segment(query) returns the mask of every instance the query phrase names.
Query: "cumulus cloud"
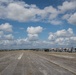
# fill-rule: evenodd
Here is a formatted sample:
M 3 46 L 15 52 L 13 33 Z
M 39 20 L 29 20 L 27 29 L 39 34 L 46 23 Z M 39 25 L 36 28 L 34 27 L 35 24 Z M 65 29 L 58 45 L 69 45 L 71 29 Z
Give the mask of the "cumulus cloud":
M 66 29 L 68 30 L 62 29 L 64 30 L 58 30 L 57 32 L 53 33 L 51 32 L 49 35 L 48 39 L 52 42 L 54 42 L 55 46 L 56 44 L 59 45 L 69 45 L 75 41 L 76 43 L 76 37 L 72 29 L 70 28 Z
M 62 19 L 67 20 L 68 20 L 71 15 L 72 14 L 66 14 L 62 16 Z
M 4 35 L 0 35 L 0 40 L 13 40 L 14 38 L 15 37 L 11 34 L 7 34 L 7 36 L 5 33 Z
M 34 41 L 38 40 L 38 36 L 40 32 L 41 33 L 43 31 L 43 27 L 39 26 L 35 27 L 30 26 L 32 27 L 28 27 L 27 29 L 28 37 L 29 40 Z
M 47 6 L 49 7 L 45 7 L 45 8 L 41 10 L 39 8 L 37 15 L 41 16 L 41 19 L 46 19 L 47 16 L 49 20 L 50 18 L 51 20 L 57 17 L 58 13 L 57 9 L 56 9 L 52 6 Z
M 33 41 L 39 40 L 38 39 L 38 34 L 28 34 L 28 40 Z
M 68 20 L 69 23 L 76 25 L 76 13 L 72 14 Z
M 52 6 L 44 7 L 46 8 L 42 9 L 39 8 L 34 4 L 29 5 L 22 1 L 12 1 L 14 0 L 8 1 L 10 0 L 7 1 L 3 0 L 2 2 L 1 0 L 0 8 L 1 12 L 0 13 L 0 18 L 3 19 L 9 19 L 18 21 L 23 22 L 32 21 L 36 22 L 34 21 L 41 21 L 42 19 L 42 21 L 46 19 L 46 20 L 49 19 L 47 20 L 51 19 L 51 20 L 57 17 L 58 14 L 57 9 Z M 3 4 L 4 2 L 6 5 L 5 7 Z
M 40 40 L 39 39 L 38 36 L 39 38 L 39 32 L 40 34 L 43 30 L 43 27 L 39 26 L 35 27 L 28 27 L 27 30 L 27 37 L 23 38 L 21 38 L 15 39 L 13 34 L 9 33 L 6 34 L 3 29 L 3 31 L 0 31 L 0 46 L 1 48 L 5 46 L 5 48 L 26 48 L 24 47 L 29 48 L 31 47 L 31 48 L 35 46 L 36 45 L 37 46 L 39 45 L 35 43 Z M 26 45 L 26 46 L 25 47 L 25 45 Z
M 14 39 L 14 36 L 11 34 L 7 34 L 9 35 L 4 35 L 4 39 L 10 40 Z
M 65 47 L 74 46 L 72 45 L 76 44 L 76 35 L 74 33 L 72 28 L 68 28 L 67 30 L 64 29 L 56 31 L 55 33 L 50 32 L 49 35 L 48 40 L 45 40 L 41 41 L 43 40 L 38 40 L 38 37 L 39 33 L 37 34 L 28 34 L 28 37 L 24 38 L 13 39 L 13 35 L 11 34 L 5 35 L 5 38 L 7 39 L 3 40 L 0 40 L 0 47 L 3 46 L 1 47 L 5 46 L 6 49 L 7 47 L 10 48 L 10 47 L 13 48 L 44 48 L 57 47 Z
M 69 14 L 75 13 L 76 7 L 76 1 L 75 0 L 71 1 L 72 0 L 68 1 L 68 0 L 63 2 L 62 5 L 58 5 L 57 8 L 55 8 L 52 6 L 51 5 L 43 8 L 44 9 L 41 9 L 34 4 L 30 4 L 30 5 L 26 3 L 23 1 L 8 0 L 7 1 L 3 0 L 0 0 L 0 19 L 8 19 L 15 20 L 20 22 L 24 22 L 31 21 L 35 22 L 39 21 L 44 22 L 48 22 L 55 25 L 60 25 L 61 23 L 61 21 L 58 21 L 61 19 L 60 15 L 64 16 L 63 19 L 66 19 L 68 22 L 67 18 L 68 20 L 69 15 L 65 15 L 69 13 L 71 13 Z
M 4 34 L 4 32 L 2 31 L 0 31 L 0 40 Z
M 73 31 L 70 27 L 68 30 L 65 30 L 65 29 L 57 31 L 55 34 L 60 37 L 68 37 L 73 36 Z
M 54 41 L 56 37 L 54 37 L 56 36 L 52 33 L 51 32 L 48 38 L 48 39 L 52 41 L 53 39 Z
M 12 29 L 12 25 L 8 24 L 10 23 L 4 23 L 6 24 L 1 24 L 0 26 L 0 30 L 8 32 L 12 32 L 13 30 Z
M 41 41 L 39 40 L 35 41 L 31 41 L 26 38 L 22 38 L 22 39 L 8 40 L 7 40 L 3 41 L 5 40 L 1 41 L 0 39 L 0 48 L 4 48 L 8 49 L 6 48 L 11 49 L 12 49 L 16 48 L 14 49 L 19 48 L 17 49 L 21 48 L 19 49 L 23 48 L 21 49 L 29 48 L 27 49 L 32 48 L 48 48 L 54 43 L 52 43 L 48 41 Z
M 58 30 L 57 32 L 53 33 L 51 32 L 48 38 L 50 40 L 54 40 L 58 37 L 70 37 L 74 35 L 73 31 L 70 27 L 68 30 L 62 29 L 64 30 Z
M 0 35 L 3 35 L 4 34 L 3 31 L 0 31 Z
M 75 14 L 76 10 L 76 0 L 67 0 L 69 1 L 64 1 L 62 5 L 58 6 L 59 14 L 64 14 L 62 16 L 62 20 L 66 20 L 67 22 L 71 24 L 76 25 L 75 18 L 76 20 L 76 12 Z
M 70 10 L 75 10 L 76 6 L 76 1 L 67 1 L 63 2 L 64 3 L 60 6 L 58 6 L 58 10 L 59 9 L 61 13 L 63 13 Z
M 32 43 L 26 38 L 21 38 L 23 39 L 18 39 L 14 40 L 14 42 L 15 44 L 20 46 L 21 45 L 30 45 Z
M 1 24 L 0 27 L 0 40 L 10 40 L 14 39 L 14 36 L 10 33 L 14 30 L 12 30 L 13 26 L 8 23 L 4 23 L 6 24 Z M 5 32 L 10 32 L 8 33 Z
M 10 3 L 7 7 L 8 11 L 11 11 L 6 13 L 8 14 L 7 17 L 8 19 L 17 20 L 17 21 L 21 21 L 25 22 L 29 20 L 30 21 L 36 14 L 37 9 L 30 6 L 29 8 L 24 6 L 25 5 L 23 5 L 19 3 Z M 12 8 L 12 9 L 11 10 L 11 8 Z
M 72 13 L 70 14 L 66 14 L 62 16 L 62 19 L 66 20 L 67 22 L 73 25 L 76 25 L 76 20 L 75 22 L 76 18 L 76 13 Z
M 33 27 L 32 26 L 27 28 L 27 32 L 30 34 L 38 34 L 42 32 L 43 28 L 41 26 Z
M 0 0 L 0 3 L 4 2 L 5 3 L 9 3 L 14 1 L 12 0 Z
M 61 25 L 62 23 L 62 21 L 58 20 L 50 20 L 52 21 L 48 21 L 53 25 Z
M 68 23 L 76 25 L 76 0 L 68 0 L 63 2 L 62 5 L 58 5 L 56 8 L 50 5 L 50 6 L 45 7 L 42 9 L 41 9 L 34 4 L 28 5 L 30 4 L 28 4 L 23 1 L 7 0 L 0 0 L 0 19 L 8 19 L 17 21 L 22 22 L 32 21 L 35 22 L 39 21 L 49 23 L 53 25 L 61 25 L 63 21 L 61 20 L 66 20 Z M 30 46 L 37 46 L 35 47 L 43 45 L 45 47 L 46 45 L 50 46 L 51 45 L 57 45 L 55 44 L 64 45 L 70 45 L 70 43 L 75 43 L 76 41 L 76 37 L 73 31 L 73 29 L 69 28 L 67 30 L 65 29 L 59 30 L 54 33 L 50 32 L 52 33 L 49 34 L 48 41 L 47 40 L 43 41 L 40 41 L 38 37 L 39 37 L 39 34 L 43 31 L 43 27 L 39 26 L 35 27 L 32 26 L 27 28 L 27 36 L 26 38 L 18 39 L 14 39 L 14 36 L 10 33 L 13 32 L 12 27 L 13 29 L 12 25 L 8 24 L 10 23 L 4 23 L 6 24 L 1 24 L 0 27 L 0 45 L 2 45 L 2 44 L 7 46 L 8 45 L 10 46 L 11 45 L 17 46 L 21 45 L 25 45 L 26 43 L 26 47 L 28 44 L 28 46 L 32 45 Z M 9 32 L 8 34 L 4 34 L 7 32 Z M 24 30 L 24 28 L 19 28 L 22 29 Z M 5 40 L 2 40 L 3 39 Z

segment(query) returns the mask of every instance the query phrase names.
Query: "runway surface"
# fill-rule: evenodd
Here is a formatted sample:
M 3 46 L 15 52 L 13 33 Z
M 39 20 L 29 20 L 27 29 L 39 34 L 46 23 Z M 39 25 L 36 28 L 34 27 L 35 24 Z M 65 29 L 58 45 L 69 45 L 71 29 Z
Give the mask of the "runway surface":
M 0 75 L 76 75 L 76 53 L 60 53 L 56 52 L 58 53 L 53 52 L 49 52 L 35 51 L 27 51 L 21 50 L 23 51 L 6 51 L 0 52 Z

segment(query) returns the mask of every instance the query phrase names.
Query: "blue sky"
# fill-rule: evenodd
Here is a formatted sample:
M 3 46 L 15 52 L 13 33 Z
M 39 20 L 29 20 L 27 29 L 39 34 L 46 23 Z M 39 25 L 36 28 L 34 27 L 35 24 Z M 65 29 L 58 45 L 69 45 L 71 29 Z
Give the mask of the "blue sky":
M 0 0 L 0 49 L 20 48 L 45 48 L 62 47 L 67 47 L 76 46 L 76 0 L 31 0 L 33 1 L 29 0 Z

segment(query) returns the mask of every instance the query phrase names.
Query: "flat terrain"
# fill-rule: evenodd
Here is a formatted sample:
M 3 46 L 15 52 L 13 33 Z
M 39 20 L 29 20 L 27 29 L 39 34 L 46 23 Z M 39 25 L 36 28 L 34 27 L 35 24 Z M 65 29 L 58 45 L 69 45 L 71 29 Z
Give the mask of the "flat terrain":
M 48 52 L 36 51 L 32 51 L 28 50 L 30 51 L 6 51 L 0 52 L 0 75 L 76 75 L 76 53 L 72 53 L 58 52 Z

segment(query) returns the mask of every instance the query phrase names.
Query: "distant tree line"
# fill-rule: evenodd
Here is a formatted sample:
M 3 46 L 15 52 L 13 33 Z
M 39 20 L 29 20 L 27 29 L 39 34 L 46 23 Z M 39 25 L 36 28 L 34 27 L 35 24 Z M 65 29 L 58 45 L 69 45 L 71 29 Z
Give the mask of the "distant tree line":
M 76 48 L 70 47 L 72 48 L 53 48 L 47 49 L 49 48 L 38 49 L 40 48 L 32 49 L 1 49 L 0 51 L 13 51 L 24 50 L 28 50 L 37 51 L 41 51 L 50 52 L 54 51 L 52 52 L 76 52 Z

